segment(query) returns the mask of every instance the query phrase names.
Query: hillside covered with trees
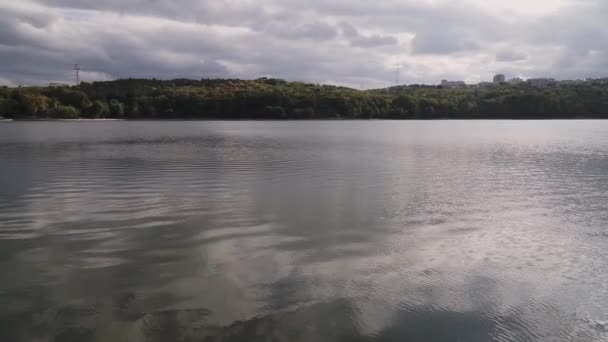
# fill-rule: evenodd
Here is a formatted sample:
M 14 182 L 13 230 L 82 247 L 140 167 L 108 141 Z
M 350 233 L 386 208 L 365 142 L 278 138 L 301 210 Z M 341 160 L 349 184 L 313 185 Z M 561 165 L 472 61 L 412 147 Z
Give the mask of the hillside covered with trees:
M 438 86 L 402 86 L 385 89 L 363 91 L 337 86 L 307 84 L 276 79 L 261 78 L 256 80 L 230 80 L 218 79 L 188 80 L 184 79 L 170 80 L 126 79 L 103 82 L 83 83 L 78 86 L 0 88 L 0 117 L 17 119 L 58 118 L 191 119 L 324 119 L 328 118 L 357 119 L 480 119 L 513 118 L 517 119 L 568 118 L 608 118 L 608 84 L 590 82 L 547 88 L 534 88 L 527 84 L 513 85 L 504 84 L 486 88 L 471 87 L 455 89 L 449 89 Z

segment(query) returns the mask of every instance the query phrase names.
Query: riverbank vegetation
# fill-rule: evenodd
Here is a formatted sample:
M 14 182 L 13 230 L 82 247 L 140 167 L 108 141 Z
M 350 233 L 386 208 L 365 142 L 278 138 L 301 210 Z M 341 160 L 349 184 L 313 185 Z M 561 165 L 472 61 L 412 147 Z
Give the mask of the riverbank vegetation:
M 216 79 L 188 80 L 184 79 L 170 80 L 127 79 L 103 82 L 83 83 L 78 86 L 0 88 L 0 117 L 15 119 L 60 118 L 64 119 L 83 118 L 161 119 L 405 119 L 496 119 L 501 118 L 530 119 L 587 118 L 608 118 L 608 84 L 590 82 L 547 88 L 536 88 L 526 84 L 512 85 L 504 84 L 486 88 L 472 87 L 457 89 L 449 89 L 438 86 L 405 86 L 363 91 L 343 87 L 290 82 L 278 79 L 261 78 L 256 80 L 232 80 Z

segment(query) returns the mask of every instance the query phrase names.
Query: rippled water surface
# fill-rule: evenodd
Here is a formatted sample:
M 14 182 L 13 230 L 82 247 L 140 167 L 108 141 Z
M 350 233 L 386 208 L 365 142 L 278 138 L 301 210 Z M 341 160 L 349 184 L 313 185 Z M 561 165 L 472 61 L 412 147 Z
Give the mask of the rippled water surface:
M 510 341 L 608 341 L 608 121 L 443 121 L 439 122 L 33 122 L 0 123 L 0 341 L 112 341 Z

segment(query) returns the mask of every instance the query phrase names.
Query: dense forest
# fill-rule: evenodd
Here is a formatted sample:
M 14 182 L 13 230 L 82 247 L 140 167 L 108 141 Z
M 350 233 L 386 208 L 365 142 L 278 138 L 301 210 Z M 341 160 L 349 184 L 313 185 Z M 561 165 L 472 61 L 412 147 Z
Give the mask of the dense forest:
M 412 119 L 543 118 L 608 118 L 608 84 L 590 81 L 579 84 L 561 85 L 550 88 L 535 88 L 525 83 L 517 85 L 503 84 L 485 88 L 471 87 L 452 89 L 435 86 L 401 86 L 384 89 L 362 91 L 343 87 L 290 82 L 278 79 L 261 78 L 256 80 L 235 80 L 217 79 L 185 80 L 126 79 L 104 82 L 82 83 L 77 86 L 0 88 L 0 117 L 16 119 L 64 118 L 187 119 L 318 119 L 331 118 L 354 119 Z

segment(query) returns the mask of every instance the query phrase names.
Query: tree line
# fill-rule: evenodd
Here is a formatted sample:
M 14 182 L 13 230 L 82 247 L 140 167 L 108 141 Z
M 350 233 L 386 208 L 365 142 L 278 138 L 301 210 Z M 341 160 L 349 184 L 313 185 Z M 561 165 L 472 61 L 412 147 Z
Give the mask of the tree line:
M 129 79 L 102 82 L 82 83 L 77 86 L 0 88 L 0 117 L 18 119 L 63 118 L 186 119 L 427 119 L 493 119 L 504 118 L 527 119 L 572 118 L 608 118 L 608 84 L 590 82 L 552 88 L 535 88 L 525 84 L 477 88 L 450 89 L 439 86 L 404 86 L 362 91 L 344 87 L 311 84 L 268 78 L 254 80 L 207 79 L 197 80 L 179 79 L 175 80 Z

